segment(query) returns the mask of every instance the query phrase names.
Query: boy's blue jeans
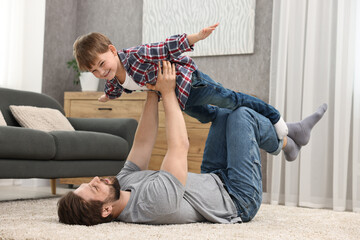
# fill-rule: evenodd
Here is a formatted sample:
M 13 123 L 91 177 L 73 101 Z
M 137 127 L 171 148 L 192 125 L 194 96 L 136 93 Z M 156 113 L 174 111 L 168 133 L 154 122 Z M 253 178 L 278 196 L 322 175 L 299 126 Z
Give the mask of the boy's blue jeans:
M 221 84 L 214 81 L 207 75 L 198 70 L 196 70 L 192 75 L 192 85 L 189 97 L 186 103 L 184 112 L 200 121 L 200 122 L 205 123 L 212 121 L 215 117 L 217 108 L 212 107 L 209 104 L 217 106 L 221 108 L 226 108 L 232 110 L 236 109 L 241 106 L 244 106 L 252 109 L 266 117 L 270 120 L 272 124 L 277 123 L 280 118 L 280 113 L 275 108 L 259 99 L 242 93 L 233 91 L 223 87 Z
M 248 222 L 255 216 L 262 202 L 262 184 L 261 163 L 260 148 L 274 155 L 278 154 L 281 150 L 283 142 L 278 140 L 275 130 L 272 124 L 268 119 L 251 109 L 245 107 L 241 107 L 233 111 L 217 108 L 217 114 L 210 129 L 206 143 L 201 168 L 201 173 L 214 173 L 220 176 L 228 192 L 235 204 L 239 215 L 243 222 Z

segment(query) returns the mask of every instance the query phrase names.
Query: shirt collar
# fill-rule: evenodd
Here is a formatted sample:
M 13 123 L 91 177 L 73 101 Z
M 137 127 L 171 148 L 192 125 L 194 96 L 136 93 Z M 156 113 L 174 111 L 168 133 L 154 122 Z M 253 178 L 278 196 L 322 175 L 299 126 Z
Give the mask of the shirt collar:
M 130 68 L 129 64 L 128 59 L 127 59 L 124 51 L 118 51 L 118 56 L 126 71 L 128 72 L 129 68 Z

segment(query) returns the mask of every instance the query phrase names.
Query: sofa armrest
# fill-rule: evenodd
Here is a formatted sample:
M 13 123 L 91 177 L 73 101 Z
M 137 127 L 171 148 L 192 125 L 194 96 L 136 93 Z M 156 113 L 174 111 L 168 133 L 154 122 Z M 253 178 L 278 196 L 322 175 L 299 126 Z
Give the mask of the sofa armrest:
M 99 132 L 106 133 L 122 137 L 129 143 L 129 149 L 131 149 L 133 142 L 136 129 L 138 124 L 135 119 L 125 118 L 68 118 L 68 119 L 75 130 L 88 131 Z

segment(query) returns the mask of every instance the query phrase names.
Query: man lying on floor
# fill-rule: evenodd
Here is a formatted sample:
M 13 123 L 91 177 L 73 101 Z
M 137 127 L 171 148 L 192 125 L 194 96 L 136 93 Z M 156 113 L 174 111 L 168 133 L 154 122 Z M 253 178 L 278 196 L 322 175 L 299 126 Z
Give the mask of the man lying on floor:
M 189 143 L 184 119 L 175 95 L 175 67 L 164 61 L 162 74 L 159 70 L 158 80 L 154 88 L 161 93 L 165 112 L 166 134 L 168 148 L 159 171 L 147 170 L 152 151 L 155 143 L 158 127 L 158 95 L 154 92 L 148 92 L 145 106 L 139 124 L 131 151 L 123 168 L 116 177 L 109 179 L 100 179 L 96 176 L 89 184 L 83 184 L 73 192 L 70 192 L 59 200 L 58 205 L 59 222 L 70 224 L 93 225 L 114 220 L 126 222 L 152 224 L 177 224 L 209 221 L 216 223 L 226 223 L 247 222 L 254 218 L 262 202 L 262 186 L 260 148 L 272 154 L 277 154 L 283 149 L 286 159 L 290 161 L 295 160 L 301 147 L 307 144 L 309 140 L 311 129 L 321 118 L 328 107 L 325 103 L 315 113 L 300 122 L 288 124 L 288 136 L 282 140 L 278 140 L 274 127 L 268 119 L 252 110 L 245 107 L 241 107 L 233 111 L 214 107 L 217 112 L 216 117 L 213 121 L 207 139 L 201 168 L 202 174 L 188 173 L 187 158 Z

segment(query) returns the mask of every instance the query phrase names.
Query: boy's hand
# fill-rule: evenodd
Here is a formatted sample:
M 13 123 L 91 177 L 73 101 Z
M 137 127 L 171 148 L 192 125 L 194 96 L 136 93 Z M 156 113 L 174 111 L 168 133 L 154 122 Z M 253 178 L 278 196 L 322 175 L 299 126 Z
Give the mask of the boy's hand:
M 162 95 L 163 95 L 169 92 L 174 92 L 174 91 L 176 84 L 176 75 L 175 64 L 171 64 L 171 63 L 167 61 L 163 61 L 163 68 L 161 72 L 161 70 L 160 61 L 158 64 L 158 73 L 156 85 L 146 84 L 147 88 L 151 90 L 160 91 Z
M 102 102 L 106 102 L 109 101 L 109 98 L 104 94 L 98 98 L 98 101 Z
M 199 35 L 199 39 L 202 40 L 208 37 L 216 28 L 219 24 L 220 23 L 217 23 L 213 25 L 202 29 L 198 34 Z
M 187 38 L 190 46 L 191 46 L 197 42 L 206 38 L 214 31 L 219 24 L 220 23 L 218 23 L 211 26 L 207 27 L 203 29 L 199 32 L 194 34 L 187 35 Z

